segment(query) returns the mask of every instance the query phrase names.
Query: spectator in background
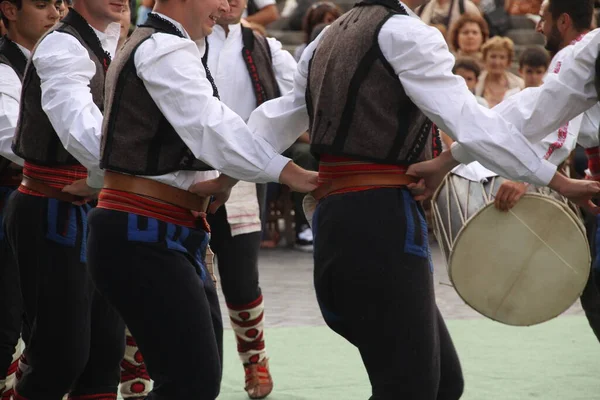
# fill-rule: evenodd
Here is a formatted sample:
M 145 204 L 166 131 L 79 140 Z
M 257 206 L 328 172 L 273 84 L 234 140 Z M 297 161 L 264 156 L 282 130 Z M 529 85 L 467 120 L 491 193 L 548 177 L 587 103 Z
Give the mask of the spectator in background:
M 543 0 L 505 0 L 505 8 L 507 12 L 511 15 L 518 15 L 531 14 L 538 15 L 540 10 L 541 5 Z
M 548 69 L 550 62 L 550 57 L 547 51 L 540 47 L 536 46 L 532 46 L 524 50 L 519 60 L 519 73 L 524 81 L 524 88 L 535 87 L 541 86 L 544 77 Z M 521 88 L 515 88 L 506 92 L 505 97 L 506 98 L 519 92 Z
M 474 58 L 483 65 L 483 56 L 481 50 L 482 47 L 489 37 L 489 30 L 488 25 L 484 19 L 479 15 L 475 14 L 464 14 L 452 25 L 449 36 L 449 42 L 451 49 L 457 57 L 461 57 L 465 56 Z
M 454 74 L 463 77 L 468 88 L 475 95 L 475 90 L 482 70 L 480 65 L 476 59 L 469 57 L 461 57 L 457 59 L 455 65 L 452 71 Z M 476 96 L 478 103 L 484 107 L 489 108 L 487 101 L 481 96 Z
M 461 15 L 466 13 L 478 15 L 482 15 L 479 9 L 471 0 L 432 0 L 417 9 L 417 13 L 426 24 L 437 25 L 442 25 L 449 29 L 453 22 L 458 20 Z
M 247 8 L 241 17 L 248 23 L 252 29 L 252 25 L 260 25 L 265 27 L 279 18 L 279 13 L 276 2 L 275 0 L 248 0 Z
M 502 101 L 507 91 L 516 88 L 524 88 L 524 80 L 508 71 L 514 56 L 514 45 L 512 39 L 497 36 L 490 39 L 483 45 L 482 50 L 485 69 L 479 77 L 479 81 L 476 87 L 475 94 L 484 98 L 492 109 Z
M 137 18 L 136 23 L 138 26 L 141 25 L 146 22 L 147 17 L 154 7 L 155 3 L 155 0 L 141 0 L 141 3 L 138 8 L 137 13 Z
M 330 2 L 319 2 L 312 5 L 307 11 L 303 21 L 303 29 L 305 37 L 305 42 L 294 50 L 294 58 L 298 61 L 307 45 L 312 41 L 311 36 L 314 29 L 317 25 L 324 24 L 329 25 L 338 18 L 342 14 L 342 10 L 335 4 Z

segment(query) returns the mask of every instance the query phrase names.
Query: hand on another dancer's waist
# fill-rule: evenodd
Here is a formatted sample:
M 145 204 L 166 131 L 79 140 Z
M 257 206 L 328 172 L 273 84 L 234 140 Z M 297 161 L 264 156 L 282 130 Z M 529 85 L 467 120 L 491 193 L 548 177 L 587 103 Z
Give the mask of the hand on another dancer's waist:
M 318 173 L 313 171 L 309 171 L 302 168 L 290 161 L 283 169 L 279 177 L 279 182 L 288 186 L 289 186 L 292 191 L 303 193 L 307 193 L 316 189 L 318 185 Z
M 212 196 L 213 200 L 209 206 L 208 211 L 209 213 L 214 214 L 220 206 L 224 204 L 228 200 L 231 193 L 231 189 L 237 184 L 238 180 L 235 179 L 223 174 L 222 174 L 217 178 L 196 183 L 190 186 L 188 190 L 200 196 Z
M 432 197 L 436 189 L 441 183 L 448 172 L 459 163 L 454 159 L 450 151 L 443 151 L 440 156 L 434 159 L 411 165 L 406 174 L 422 178 L 418 183 L 407 185 L 416 200 L 419 201 L 426 200 Z
M 87 179 L 82 179 L 73 182 L 73 183 L 64 187 L 62 191 L 82 198 L 82 201 L 79 201 L 72 203 L 79 206 L 94 200 L 98 197 L 99 189 L 88 186 Z

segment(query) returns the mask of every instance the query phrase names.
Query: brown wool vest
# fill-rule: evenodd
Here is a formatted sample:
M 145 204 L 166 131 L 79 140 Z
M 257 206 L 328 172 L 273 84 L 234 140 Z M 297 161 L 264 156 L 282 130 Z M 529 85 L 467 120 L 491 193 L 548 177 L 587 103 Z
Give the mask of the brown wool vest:
M 316 49 L 310 63 L 306 97 L 310 123 L 311 150 L 317 157 L 321 154 L 350 157 L 362 160 L 391 164 L 405 165 L 432 158 L 432 124 L 406 94 L 400 81 L 383 55 L 378 43 L 378 36 L 382 26 L 390 17 L 399 14 L 406 15 L 406 11 L 394 1 L 384 3 L 377 0 L 358 4 L 329 27 Z
M 65 150 L 51 123 L 41 105 L 41 84 L 39 76 L 34 65 L 31 61 L 27 66 L 24 78 L 18 123 L 13 144 L 13 151 L 25 160 L 32 163 L 46 166 L 79 165 L 78 161 Z M 40 43 L 49 35 L 56 31 L 69 34 L 76 38 L 88 52 L 90 58 L 96 66 L 96 72 L 89 84 L 94 103 L 102 112 L 104 101 L 104 91 L 105 69 L 110 62 L 110 58 L 102 48 L 98 38 L 93 30 L 83 18 L 72 8 L 66 18 L 44 35 L 32 53 L 32 57 Z
M 157 32 L 166 33 L 183 37 L 176 27 L 169 22 L 151 13 L 143 26 L 137 28 L 119 52 L 107 74 L 105 115 L 101 147 L 101 168 L 129 174 L 155 176 L 182 170 L 212 170 L 213 168 L 197 159 L 159 109 L 145 87 L 143 82 L 138 76 L 134 62 L 135 54 L 139 46 Z
M 281 95 L 274 71 L 272 57 L 269 45 L 267 39 L 263 36 L 246 27 L 242 27 L 242 37 L 244 46 L 242 50 L 242 56 L 247 67 L 252 84 L 257 103 L 257 107 L 264 102 L 279 97 Z

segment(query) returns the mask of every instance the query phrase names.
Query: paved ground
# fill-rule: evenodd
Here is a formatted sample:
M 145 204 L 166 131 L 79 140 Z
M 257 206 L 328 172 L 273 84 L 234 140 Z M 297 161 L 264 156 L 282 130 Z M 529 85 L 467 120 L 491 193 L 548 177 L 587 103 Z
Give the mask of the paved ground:
M 276 249 L 274 250 L 262 250 L 260 258 L 260 280 L 265 302 L 267 327 L 314 326 L 324 325 L 315 299 L 312 274 L 313 265 L 312 254 L 292 249 Z M 465 304 L 449 284 L 445 261 L 435 241 L 432 245 L 432 251 L 435 273 L 437 303 L 445 319 L 459 319 L 484 318 Z M 582 315 L 583 311 L 578 300 L 566 314 Z M 223 315 L 227 315 L 222 296 L 221 296 Z

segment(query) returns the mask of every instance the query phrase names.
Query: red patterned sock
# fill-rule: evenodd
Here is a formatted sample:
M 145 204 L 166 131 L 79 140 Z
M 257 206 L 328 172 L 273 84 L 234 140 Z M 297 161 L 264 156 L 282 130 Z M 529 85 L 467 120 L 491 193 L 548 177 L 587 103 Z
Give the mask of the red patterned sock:
M 134 398 L 145 398 L 151 390 L 152 384 L 141 354 L 133 337 L 128 329 L 126 329 L 126 349 L 124 358 L 121 364 L 121 381 L 120 392 L 123 399 Z
M 238 351 L 240 358 L 244 364 L 255 364 L 260 362 L 267 358 L 266 349 L 264 339 L 264 306 L 262 294 L 258 299 L 248 304 L 242 306 L 227 304 L 228 306 L 231 323 L 235 333 L 238 346 Z

